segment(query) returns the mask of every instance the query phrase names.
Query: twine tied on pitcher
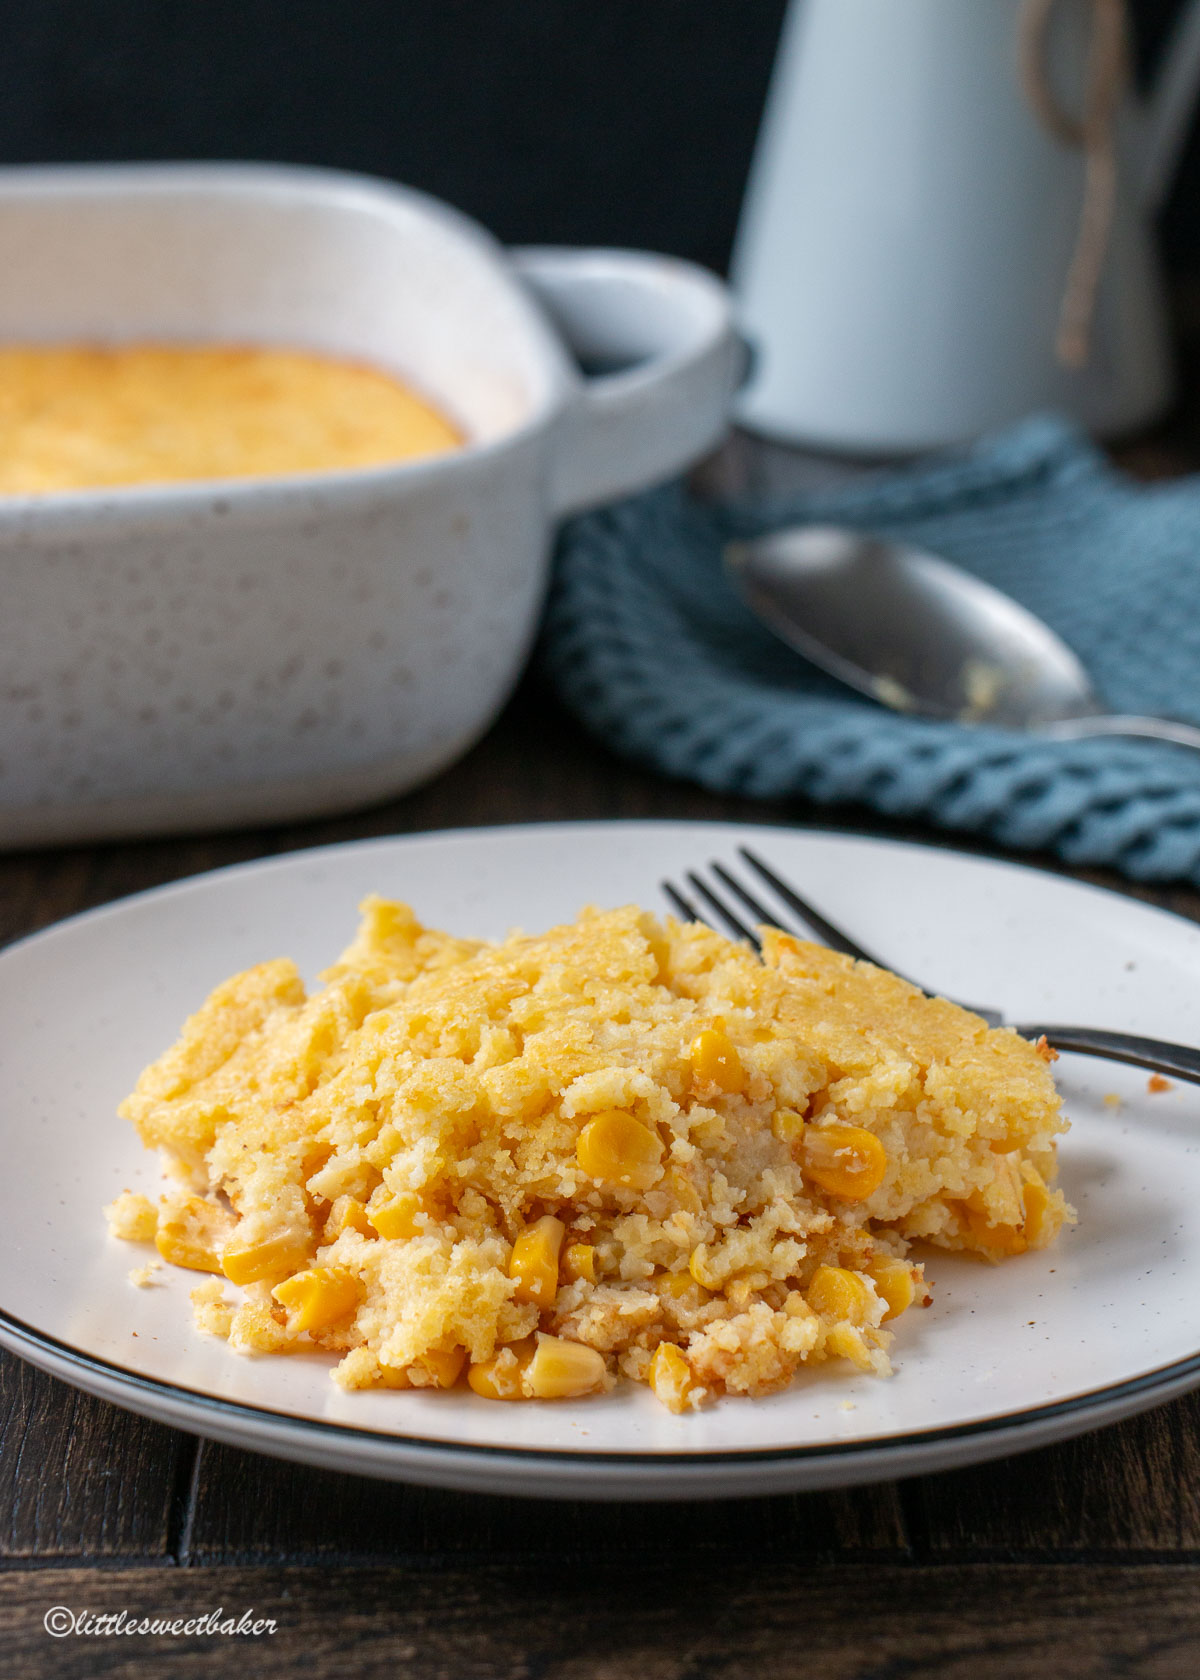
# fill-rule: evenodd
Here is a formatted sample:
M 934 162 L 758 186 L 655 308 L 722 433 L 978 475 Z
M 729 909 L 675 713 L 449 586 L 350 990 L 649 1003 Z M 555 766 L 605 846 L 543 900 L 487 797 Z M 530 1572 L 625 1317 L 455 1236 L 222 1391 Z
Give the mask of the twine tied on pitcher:
M 1112 228 L 1117 186 L 1116 121 L 1128 76 L 1125 0 L 1090 0 L 1091 28 L 1082 111 L 1076 115 L 1064 109 L 1051 83 L 1046 54 L 1048 25 L 1058 0 L 1023 0 L 1019 20 L 1019 65 L 1024 96 L 1045 128 L 1061 142 L 1085 152 L 1084 195 L 1076 241 L 1064 288 L 1056 339 L 1057 358 L 1068 367 L 1079 368 L 1087 364 L 1098 288 Z

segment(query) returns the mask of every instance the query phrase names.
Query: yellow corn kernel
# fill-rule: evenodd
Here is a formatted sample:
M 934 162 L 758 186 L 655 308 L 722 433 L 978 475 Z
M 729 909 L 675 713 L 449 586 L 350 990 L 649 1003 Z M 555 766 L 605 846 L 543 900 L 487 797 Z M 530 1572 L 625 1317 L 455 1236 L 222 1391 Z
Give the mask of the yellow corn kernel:
M 689 1054 L 694 1080 L 703 1085 L 714 1085 L 721 1090 L 731 1094 L 743 1091 L 745 1080 L 744 1070 L 738 1051 L 726 1033 L 711 1027 L 697 1035 L 690 1045 Z
M 409 1375 L 408 1369 L 404 1367 L 380 1365 L 376 1371 L 370 1386 L 384 1388 L 391 1390 L 408 1390 L 414 1386 Z
M 1028 1243 L 1020 1225 L 1006 1222 L 992 1222 L 982 1198 L 976 1191 L 962 1205 L 967 1227 L 979 1248 L 1002 1257 L 1011 1257 L 1027 1251 Z
M 1038 1246 L 1047 1229 L 1051 1197 L 1050 1193 L 1041 1181 L 1027 1183 L 1024 1187 L 1024 1210 L 1023 1235 L 1030 1246 Z
M 682 1412 L 686 1406 L 688 1396 L 695 1385 L 687 1360 L 678 1348 L 671 1343 L 663 1342 L 656 1349 L 649 1366 L 648 1382 L 656 1397 L 674 1412 Z
M 861 1201 L 870 1196 L 883 1181 L 887 1168 L 886 1152 L 877 1137 L 866 1129 L 852 1125 L 831 1124 L 809 1127 L 804 1137 L 803 1162 L 805 1176 L 833 1195 L 846 1200 Z
M 350 1196 L 340 1196 L 334 1202 L 326 1228 L 326 1241 L 333 1241 L 345 1230 L 352 1229 L 365 1236 L 373 1237 L 377 1234 L 367 1215 L 366 1209 L 357 1198 Z
M 220 1273 L 223 1266 L 216 1250 L 220 1241 L 222 1218 L 221 1211 L 200 1197 L 190 1196 L 166 1209 L 159 1219 L 154 1239 L 157 1252 L 168 1263 L 189 1269 Z
M 683 1210 L 694 1213 L 699 1213 L 703 1205 L 699 1193 L 684 1172 L 679 1167 L 672 1167 L 668 1172 L 666 1178 L 666 1187 L 674 1197 Z
M 968 1222 L 971 1233 L 980 1248 L 1005 1257 L 1013 1257 L 1026 1251 L 1028 1244 L 1022 1230 L 1015 1226 L 1003 1224 L 990 1225 L 984 1217 L 969 1211 Z
M 510 1277 L 518 1281 L 512 1298 L 517 1302 L 530 1303 L 544 1309 L 552 1306 L 558 1287 L 559 1253 L 565 1232 L 564 1222 L 551 1215 L 546 1215 L 521 1231 L 514 1241 L 508 1271 Z
M 357 1278 L 344 1267 L 316 1267 L 294 1275 L 272 1289 L 272 1296 L 289 1310 L 291 1328 L 300 1332 L 319 1332 L 348 1317 L 357 1307 L 361 1299 L 361 1287 Z
M 562 1257 L 562 1265 L 567 1277 L 571 1281 L 583 1280 L 594 1284 L 596 1280 L 595 1259 L 595 1249 L 593 1245 L 577 1242 L 567 1246 Z
M 525 1390 L 534 1397 L 544 1399 L 579 1397 L 602 1386 L 605 1374 L 605 1363 L 602 1355 L 594 1349 L 577 1342 L 539 1333 L 535 1351 L 524 1374 Z
M 734 1310 L 739 1312 L 745 1310 L 750 1304 L 754 1296 L 767 1287 L 771 1280 L 766 1272 L 752 1271 L 737 1274 L 729 1278 L 724 1287 L 724 1296 Z
M 877 1294 L 885 1304 L 884 1322 L 897 1317 L 911 1306 L 915 1296 L 915 1287 L 912 1269 L 905 1261 L 881 1257 L 872 1261 L 866 1269 Z
M 307 1245 L 300 1243 L 293 1234 L 288 1233 L 253 1245 L 237 1248 L 227 1248 L 222 1255 L 219 1268 L 230 1281 L 239 1286 L 261 1281 L 269 1281 L 289 1276 L 307 1257 Z
M 523 1375 L 535 1351 L 535 1340 L 532 1336 L 501 1348 L 490 1358 L 470 1366 L 466 1375 L 469 1385 L 474 1392 L 486 1399 L 513 1401 L 526 1398 L 522 1384 Z
M 825 1343 L 826 1351 L 831 1355 L 847 1358 L 862 1370 L 872 1370 L 872 1362 L 865 1342 L 858 1329 L 845 1324 L 838 1324 L 827 1332 Z
M 780 1141 L 791 1147 L 802 1141 L 806 1125 L 805 1117 L 797 1110 L 787 1107 L 776 1109 L 772 1117 L 771 1128 L 773 1135 Z
M 422 1198 L 416 1193 L 404 1192 L 369 1207 L 366 1211 L 366 1217 L 379 1236 L 388 1239 L 409 1239 L 418 1233 L 417 1216 L 426 1210 Z
M 462 1372 L 466 1357 L 466 1350 L 460 1347 L 448 1349 L 429 1348 L 416 1358 L 409 1368 L 409 1378 L 413 1386 L 446 1389 L 453 1388 Z
M 872 1302 L 871 1290 L 859 1274 L 844 1267 L 822 1265 L 817 1268 L 806 1292 L 808 1304 L 827 1320 L 860 1324 L 867 1318 Z
M 590 1178 L 642 1191 L 648 1188 L 659 1178 L 662 1146 L 659 1136 L 628 1113 L 620 1110 L 611 1110 L 597 1114 L 584 1125 L 578 1137 L 576 1151 L 578 1164 Z
M 307 1180 L 317 1175 L 328 1163 L 333 1153 L 333 1146 L 327 1142 L 313 1142 L 304 1151 L 301 1164 L 301 1176 Z
M 666 1272 L 658 1281 L 661 1290 L 677 1300 L 697 1288 L 697 1281 L 694 1274 L 691 1270 L 689 1261 L 689 1271 Z
M 708 1268 L 709 1255 L 707 1245 L 701 1242 L 691 1253 L 688 1263 L 688 1271 L 692 1279 L 704 1289 L 716 1289 L 720 1287 L 720 1282 Z

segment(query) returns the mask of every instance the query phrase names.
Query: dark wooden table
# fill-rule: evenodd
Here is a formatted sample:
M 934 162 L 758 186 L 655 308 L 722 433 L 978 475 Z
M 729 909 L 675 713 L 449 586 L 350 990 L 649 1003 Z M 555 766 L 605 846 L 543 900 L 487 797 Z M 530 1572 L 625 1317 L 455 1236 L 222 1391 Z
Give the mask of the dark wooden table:
M 0 1353 L 0 1680 L 34 1676 L 346 1676 L 508 1680 L 707 1680 L 795 1675 L 884 1680 L 1107 1676 L 1194 1680 L 1200 1675 L 1200 1398 L 1189 1398 L 1063 1445 L 972 1470 L 841 1492 L 683 1505 L 591 1505 L 452 1494 L 325 1473 L 210 1444 L 110 1408 Z M 486 739 L 460 765 L 428 787 L 370 814 L 286 830 L 20 855 L 0 859 L 0 942 L 123 894 L 231 862 L 349 838 L 513 821 L 644 816 L 844 826 L 941 842 L 935 834 L 880 824 L 861 811 L 750 804 L 667 781 L 621 763 L 580 731 L 531 676 Z M 54 1606 L 140 1616 L 256 1615 L 275 1619 L 277 1632 L 259 1637 L 49 1637 L 42 1618 Z M 1197 459 L 1192 428 L 1180 422 L 1126 455 L 1141 471 L 1170 471 Z M 1200 920 L 1200 894 L 1179 888 L 1138 895 Z M 1069 872 L 1122 891 L 1133 889 L 1101 871 Z

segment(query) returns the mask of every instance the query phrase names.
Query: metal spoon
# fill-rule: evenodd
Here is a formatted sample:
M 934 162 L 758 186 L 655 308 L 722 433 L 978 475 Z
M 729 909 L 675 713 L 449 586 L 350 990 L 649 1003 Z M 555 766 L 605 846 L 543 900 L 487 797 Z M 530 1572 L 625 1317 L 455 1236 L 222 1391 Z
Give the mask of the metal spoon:
M 760 539 L 728 545 L 726 567 L 750 608 L 786 642 L 831 675 L 899 711 L 968 724 L 1034 730 L 1058 739 L 1108 735 L 1148 738 L 1200 750 L 1200 728 L 1168 719 L 1115 714 L 1107 710 L 1075 655 L 1041 620 L 1004 594 L 948 562 L 920 549 L 837 527 L 810 526 L 785 529 Z

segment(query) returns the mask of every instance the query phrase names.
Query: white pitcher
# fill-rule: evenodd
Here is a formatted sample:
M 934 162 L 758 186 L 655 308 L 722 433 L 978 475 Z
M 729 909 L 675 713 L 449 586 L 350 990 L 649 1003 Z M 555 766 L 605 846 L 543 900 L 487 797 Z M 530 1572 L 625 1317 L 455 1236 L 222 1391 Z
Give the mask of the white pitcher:
M 909 452 L 963 440 L 1036 409 L 1066 410 L 1102 436 L 1129 431 L 1158 415 L 1171 399 L 1171 369 L 1149 219 L 1172 173 L 1200 76 L 1200 0 L 1190 0 L 1147 108 L 1141 110 L 1120 74 L 1121 0 L 791 0 L 738 233 L 732 273 L 744 329 L 758 351 L 757 367 L 740 401 L 739 420 L 769 435 L 862 454 Z

